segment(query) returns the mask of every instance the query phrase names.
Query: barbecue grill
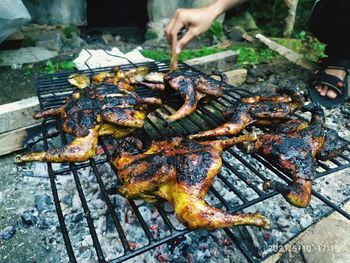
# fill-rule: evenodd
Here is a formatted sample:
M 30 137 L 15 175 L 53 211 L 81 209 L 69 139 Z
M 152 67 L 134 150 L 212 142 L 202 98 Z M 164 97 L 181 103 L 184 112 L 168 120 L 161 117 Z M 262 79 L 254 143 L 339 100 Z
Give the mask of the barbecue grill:
M 123 254 L 108 262 L 121 262 L 141 254 L 165 243 L 176 240 L 192 230 L 186 229 L 179 229 L 173 225 L 170 219 L 171 212 L 167 211 L 160 203 L 155 206 L 164 223 L 168 235 L 160 238 L 155 237 L 139 210 L 140 205 L 132 199 L 128 201 L 138 222 L 148 240 L 146 245 L 133 249 L 124 230 L 116 211 L 98 167 L 102 164 L 108 164 L 111 159 L 111 153 L 106 138 L 99 138 L 99 144 L 103 150 L 102 158 L 95 158 L 83 163 L 71 163 L 65 166 L 58 166 L 48 163 L 47 167 L 54 201 L 61 231 L 70 261 L 77 262 L 70 236 L 65 220 L 57 190 L 56 177 L 65 174 L 71 174 L 74 179 L 76 189 L 79 195 L 89 231 L 96 254 L 96 261 L 101 262 L 107 262 L 101 246 L 81 183 L 79 171 L 87 167 L 91 168 L 100 190 L 102 198 L 107 206 L 107 212 L 110 216 L 119 236 L 115 242 L 120 242 L 124 250 Z M 240 164 L 245 169 L 238 169 L 236 165 L 223 158 L 223 168 L 245 186 L 243 190 L 227 178 L 227 174 L 220 173 L 215 180 L 220 180 L 223 186 L 235 195 L 239 202 L 234 205 L 222 195 L 217 187 L 211 186 L 210 193 L 217 198 L 223 207 L 231 213 L 239 212 L 256 204 L 273 197 L 279 193 L 272 191 L 267 193 L 261 190 L 261 186 L 252 182 L 247 175 L 247 171 L 260 182 L 267 179 L 265 174 L 252 164 L 251 159 L 268 169 L 269 173 L 283 180 L 287 183 L 291 181 L 287 174 L 276 164 L 256 154 L 251 156 L 243 153 L 234 146 L 228 151 Z M 249 92 L 226 85 L 223 97 L 201 104 L 195 113 L 184 119 L 165 125 L 165 117 L 174 112 L 171 98 L 166 105 L 149 115 L 144 128 L 145 136 L 148 140 L 157 139 L 162 139 L 172 136 L 185 136 L 200 131 L 216 127 L 224 121 L 221 116 L 221 112 L 229 106 L 235 103 L 242 97 L 249 96 Z M 67 80 L 69 75 L 76 72 L 65 72 L 38 77 L 37 83 L 37 93 L 42 110 L 61 106 L 68 95 L 74 90 Z M 350 167 L 350 146 L 335 159 L 325 163 L 319 161 L 315 181 L 319 178 L 340 170 Z M 57 136 L 61 138 L 62 144 L 66 144 L 69 138 L 62 130 L 58 118 L 50 117 L 43 120 L 42 125 L 42 133 L 45 150 L 49 148 L 50 127 L 55 126 L 59 132 Z M 263 260 L 267 255 L 262 258 L 256 258 L 230 227 L 223 230 L 249 262 L 257 262 Z M 151 71 L 167 72 L 169 68 L 169 61 L 164 62 L 152 62 L 122 65 L 121 69 L 126 70 L 136 66 L 144 66 L 149 67 Z M 312 194 L 326 205 L 350 220 L 350 215 L 341 208 L 341 204 L 327 198 L 314 190 Z M 103 71 L 107 71 L 111 68 L 97 68 L 78 72 L 91 76 Z M 154 95 L 154 92 L 144 88 L 139 88 L 138 93 L 142 96 Z M 254 192 L 256 197 L 252 199 L 245 196 L 244 189 Z M 183 63 L 179 63 L 179 69 L 197 70 Z

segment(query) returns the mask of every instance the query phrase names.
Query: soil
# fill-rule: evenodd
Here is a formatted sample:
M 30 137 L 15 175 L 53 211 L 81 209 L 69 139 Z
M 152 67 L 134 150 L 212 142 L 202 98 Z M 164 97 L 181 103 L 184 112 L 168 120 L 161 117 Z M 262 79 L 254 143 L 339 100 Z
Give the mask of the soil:
M 0 101 L 0 105 L 3 104 L 13 102 L 30 97 L 35 96 L 36 92 L 36 88 L 35 84 L 38 77 L 43 74 L 46 74 L 45 69 L 47 61 L 41 61 L 36 63 L 23 65 L 21 68 L 0 67 L 0 84 L 1 90 Z M 77 51 L 70 51 L 69 53 L 65 53 L 50 60 L 54 63 L 67 60 L 71 60 L 75 58 L 75 54 L 77 54 Z

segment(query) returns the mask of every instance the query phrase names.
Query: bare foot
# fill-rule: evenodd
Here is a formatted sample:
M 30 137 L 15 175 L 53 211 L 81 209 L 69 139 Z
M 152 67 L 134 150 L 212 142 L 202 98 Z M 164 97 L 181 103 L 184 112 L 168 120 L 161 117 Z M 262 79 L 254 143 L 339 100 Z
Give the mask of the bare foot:
M 331 88 L 330 89 L 327 85 L 321 84 L 319 84 L 315 86 L 316 90 L 320 93 L 321 96 L 326 96 L 331 99 L 335 99 L 336 98 L 338 94 Z M 340 69 L 326 69 L 325 72 L 326 73 L 334 76 L 339 78 L 343 80 L 345 78 L 346 74 L 346 73 L 344 70 Z

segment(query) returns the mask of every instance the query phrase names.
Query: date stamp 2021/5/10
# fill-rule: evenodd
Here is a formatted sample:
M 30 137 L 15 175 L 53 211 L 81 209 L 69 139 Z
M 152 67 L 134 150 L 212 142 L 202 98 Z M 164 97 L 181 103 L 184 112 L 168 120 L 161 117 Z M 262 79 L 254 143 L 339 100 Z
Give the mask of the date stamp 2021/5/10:
M 326 243 L 321 243 L 315 244 L 311 243 L 309 244 L 305 244 L 297 243 L 289 245 L 282 245 L 274 244 L 269 246 L 269 247 L 273 253 L 284 253 L 289 252 L 296 253 L 300 252 L 307 253 L 312 253 L 310 252 L 317 253 L 337 253 L 341 252 L 338 246 L 332 242 L 328 242 Z

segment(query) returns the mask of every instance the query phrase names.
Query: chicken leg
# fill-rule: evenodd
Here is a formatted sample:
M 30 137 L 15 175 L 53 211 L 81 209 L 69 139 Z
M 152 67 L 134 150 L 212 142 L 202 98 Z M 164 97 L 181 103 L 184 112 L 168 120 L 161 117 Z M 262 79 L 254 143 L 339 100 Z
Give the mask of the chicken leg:
M 44 152 L 39 152 L 31 153 L 23 155 L 17 155 L 14 162 L 19 163 L 35 161 L 56 162 L 62 162 L 66 161 L 71 162 L 79 162 L 87 160 L 92 157 L 95 153 L 97 149 L 98 139 L 98 131 L 99 127 L 97 126 L 89 131 L 88 135 L 84 137 L 78 137 L 68 145 L 53 149 L 49 149 L 48 151 Z

